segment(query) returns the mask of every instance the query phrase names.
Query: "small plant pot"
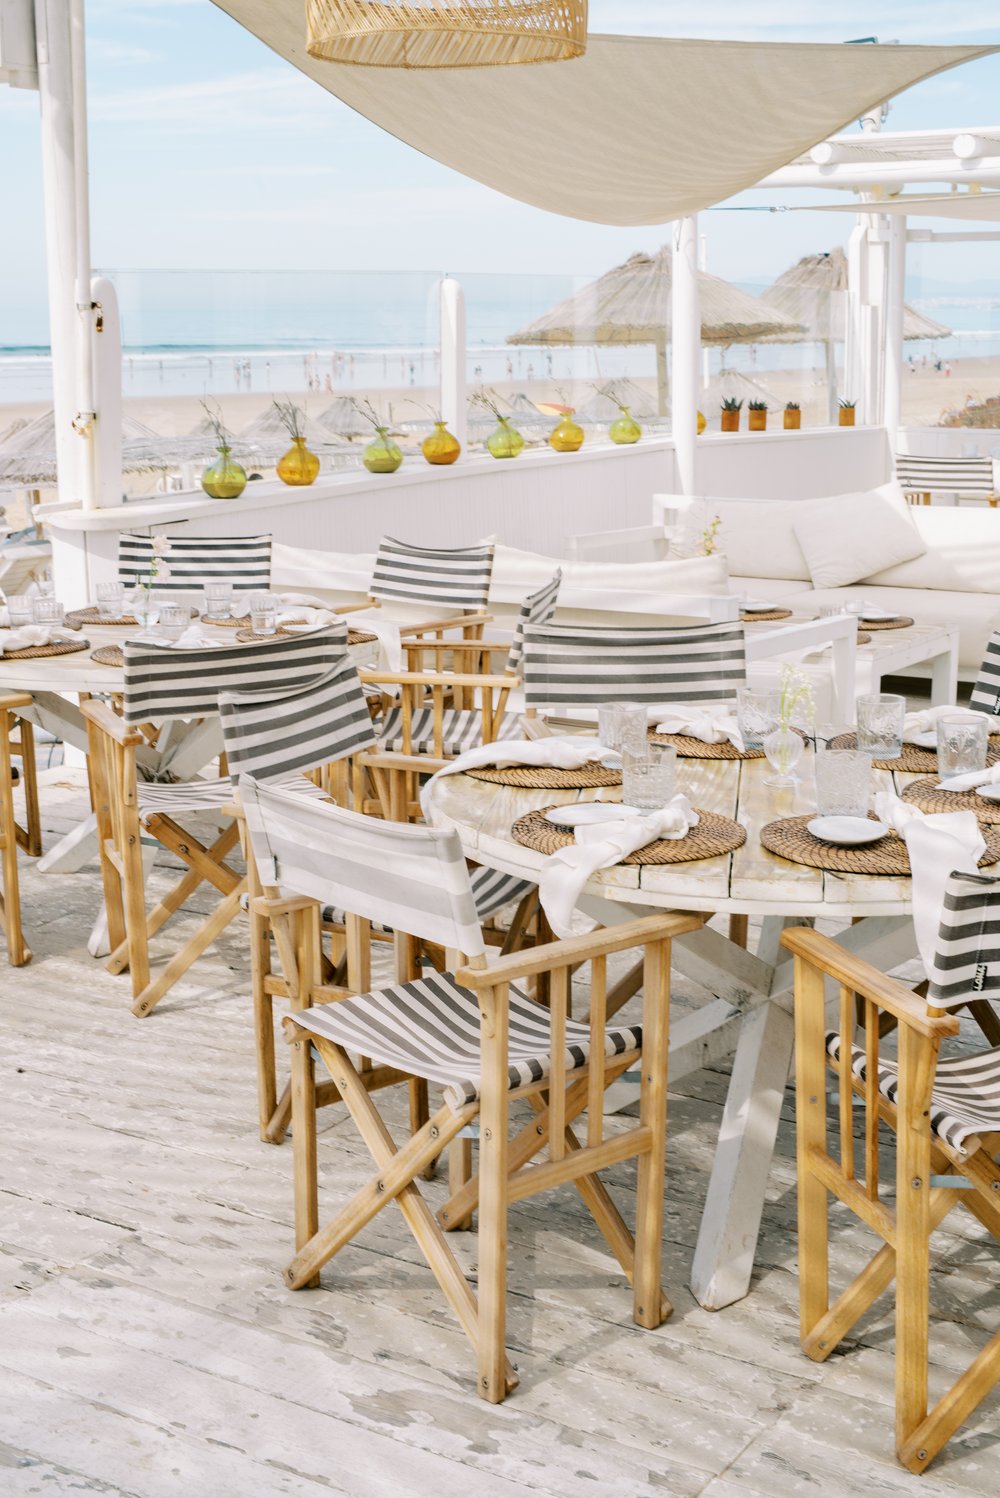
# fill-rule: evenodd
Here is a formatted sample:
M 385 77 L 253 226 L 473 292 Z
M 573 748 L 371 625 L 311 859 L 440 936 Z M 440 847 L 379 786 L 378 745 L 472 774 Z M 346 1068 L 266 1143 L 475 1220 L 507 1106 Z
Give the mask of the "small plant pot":
M 750 409 L 748 412 L 748 427 L 750 431 L 765 431 L 767 426 L 767 410 L 762 410 Z
M 799 430 L 801 425 L 801 410 L 797 409 L 786 409 L 783 413 L 783 424 L 784 430 Z
M 721 411 L 720 426 L 722 432 L 739 432 L 740 412 L 731 410 L 723 410 Z
M 841 407 L 839 410 L 839 425 L 842 427 L 851 427 L 855 426 L 855 418 L 856 412 L 854 407 L 849 408 Z

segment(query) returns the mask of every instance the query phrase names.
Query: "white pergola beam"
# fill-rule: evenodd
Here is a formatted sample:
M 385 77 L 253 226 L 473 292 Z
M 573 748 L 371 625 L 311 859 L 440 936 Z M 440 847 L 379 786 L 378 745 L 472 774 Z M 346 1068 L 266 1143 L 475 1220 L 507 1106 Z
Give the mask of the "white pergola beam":
M 981 158 L 964 163 L 953 155 L 930 159 L 913 158 L 899 161 L 843 160 L 826 165 L 798 164 L 787 166 L 761 180 L 757 187 L 766 189 L 835 188 L 847 190 L 869 190 L 882 186 L 898 187 L 909 182 L 930 182 L 959 186 L 1000 184 L 1000 157 Z

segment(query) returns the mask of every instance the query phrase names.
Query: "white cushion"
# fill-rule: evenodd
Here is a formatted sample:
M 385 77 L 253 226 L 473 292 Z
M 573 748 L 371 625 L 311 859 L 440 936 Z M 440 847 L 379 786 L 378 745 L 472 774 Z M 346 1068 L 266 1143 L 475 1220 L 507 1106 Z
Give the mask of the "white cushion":
M 786 578 L 792 580 L 808 580 L 809 574 L 804 556 L 792 529 L 792 516 L 800 503 L 792 501 L 768 502 L 748 500 L 699 497 L 684 513 L 673 548 L 675 556 L 691 558 L 701 553 L 705 533 L 717 516 L 720 523 L 714 540 L 718 550 L 726 555 L 730 573 L 748 577 Z
M 724 596 L 729 593 L 729 573 L 723 555 L 655 561 L 643 563 L 567 561 L 500 545 L 496 549 L 489 603 L 521 603 L 528 594 L 550 579 L 559 567 L 563 575 L 559 598 L 560 610 L 568 608 L 635 612 L 655 609 L 673 595 L 701 595 Z
M 772 601 L 784 605 L 789 604 L 790 600 L 801 599 L 812 592 L 812 584 L 808 580 L 730 575 L 730 583 L 733 593 L 737 595 L 745 595 L 749 601 Z
M 913 524 L 928 548 L 924 555 L 868 575 L 864 581 L 883 586 L 1000 595 L 1000 512 L 984 507 L 917 506 L 911 508 Z
M 794 505 L 793 531 L 805 557 L 814 587 L 818 589 L 848 586 L 874 573 L 923 555 L 927 548 L 909 515 L 901 514 L 892 499 L 875 491 L 808 501 Z

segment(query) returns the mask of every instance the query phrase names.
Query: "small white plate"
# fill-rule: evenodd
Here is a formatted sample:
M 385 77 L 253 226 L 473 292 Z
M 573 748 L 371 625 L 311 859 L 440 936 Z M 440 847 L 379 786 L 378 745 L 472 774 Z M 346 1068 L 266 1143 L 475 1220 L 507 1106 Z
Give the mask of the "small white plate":
M 827 816 L 813 818 L 807 825 L 807 830 L 818 839 L 827 843 L 843 846 L 860 846 L 874 842 L 885 836 L 889 829 L 886 824 L 849 816 Z
M 879 622 L 884 621 L 892 621 L 903 617 L 899 612 L 890 612 L 879 610 L 870 610 L 864 611 L 859 616 L 862 622 L 867 621 Z
M 618 803 L 607 803 L 593 802 L 553 808 L 544 813 L 546 820 L 558 827 L 566 828 L 620 821 L 628 817 L 640 815 L 636 808 Z
M 755 599 L 742 604 L 742 608 L 746 612 L 754 613 L 759 612 L 769 612 L 785 606 L 780 604 Z
M 990 784 L 976 788 L 976 794 L 986 800 L 995 803 L 1000 803 L 1000 785 L 996 784 Z

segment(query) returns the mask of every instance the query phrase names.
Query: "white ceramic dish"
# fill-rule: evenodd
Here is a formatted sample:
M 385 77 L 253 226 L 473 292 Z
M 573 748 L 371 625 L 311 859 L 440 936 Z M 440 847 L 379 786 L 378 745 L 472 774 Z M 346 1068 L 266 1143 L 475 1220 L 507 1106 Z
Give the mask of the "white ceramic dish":
M 743 611 L 752 613 L 772 611 L 784 607 L 784 605 L 756 599 L 742 604 Z
M 592 802 L 553 808 L 544 813 L 546 820 L 558 827 L 571 829 L 579 826 L 592 825 L 618 821 L 640 814 L 636 808 L 616 803 Z
M 899 612 L 889 612 L 881 610 L 869 610 L 861 613 L 860 617 L 862 621 L 872 621 L 876 622 L 885 621 L 892 621 L 903 617 Z
M 807 830 L 818 839 L 824 842 L 840 846 L 862 846 L 876 841 L 885 836 L 889 829 L 886 824 L 865 819 L 845 816 L 819 816 L 812 819 L 807 825 Z
M 976 788 L 976 794 L 984 799 L 993 803 L 1000 803 L 1000 785 L 996 784 L 990 784 Z

